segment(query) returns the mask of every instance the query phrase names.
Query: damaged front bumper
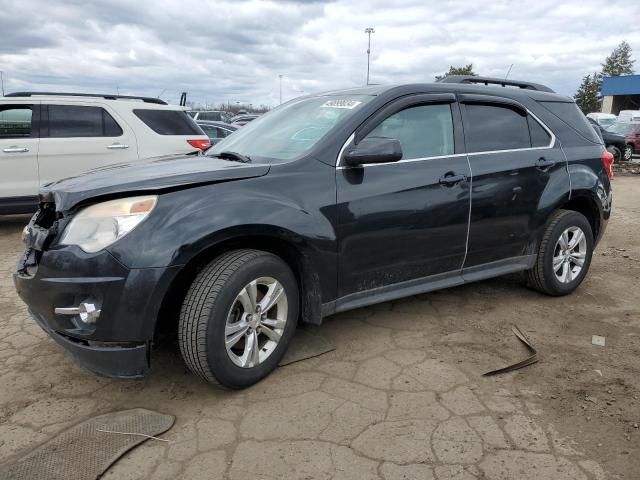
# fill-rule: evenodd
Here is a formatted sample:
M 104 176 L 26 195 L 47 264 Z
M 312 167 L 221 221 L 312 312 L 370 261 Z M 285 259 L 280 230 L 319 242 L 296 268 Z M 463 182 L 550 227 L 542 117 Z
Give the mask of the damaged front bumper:
M 13 277 L 17 293 L 27 305 L 34 320 L 83 367 L 99 375 L 122 378 L 139 378 L 146 374 L 150 366 L 150 348 L 154 336 L 156 323 L 164 297 L 181 266 L 132 269 L 126 267 L 106 250 L 95 253 L 86 253 L 76 246 L 56 245 L 51 233 L 56 234 L 55 225 L 38 230 L 32 219 L 30 234 L 26 234 L 26 250 Z M 94 307 L 94 315 L 86 315 L 86 305 Z

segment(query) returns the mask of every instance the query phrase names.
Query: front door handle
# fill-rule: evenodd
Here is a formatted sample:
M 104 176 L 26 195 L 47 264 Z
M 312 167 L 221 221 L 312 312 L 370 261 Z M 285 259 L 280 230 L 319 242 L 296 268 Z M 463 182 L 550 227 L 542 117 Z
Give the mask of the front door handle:
M 555 161 L 548 160 L 544 157 L 540 157 L 537 161 L 535 165 L 536 169 L 537 169 L 542 172 L 546 172 L 555 165 Z
M 456 185 L 456 184 L 466 180 L 466 175 L 457 175 L 452 173 L 454 172 L 450 172 L 440 177 L 439 182 L 442 186 L 443 185 L 450 187 Z
M 106 147 L 109 149 L 125 149 L 129 148 L 129 145 L 123 144 L 115 143 L 108 146 Z
M 28 148 L 23 147 L 11 146 L 12 147 L 5 148 L 4 147 L 3 152 L 8 153 L 25 153 L 29 151 Z

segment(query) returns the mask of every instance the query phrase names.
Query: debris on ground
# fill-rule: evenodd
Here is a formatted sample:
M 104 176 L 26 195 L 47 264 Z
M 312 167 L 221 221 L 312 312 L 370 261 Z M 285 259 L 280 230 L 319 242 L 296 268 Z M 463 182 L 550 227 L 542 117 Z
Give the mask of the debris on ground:
M 600 346 L 604 347 L 605 345 L 605 337 L 597 335 L 592 335 L 592 342 L 591 340 L 592 345 Z
M 538 358 L 537 351 L 521 330 L 517 326 L 513 325 L 512 330 L 518 339 L 523 343 L 530 353 L 530 356 L 523 360 L 514 364 L 488 372 L 484 373 L 483 376 L 490 376 L 498 374 L 510 372 L 538 362 Z

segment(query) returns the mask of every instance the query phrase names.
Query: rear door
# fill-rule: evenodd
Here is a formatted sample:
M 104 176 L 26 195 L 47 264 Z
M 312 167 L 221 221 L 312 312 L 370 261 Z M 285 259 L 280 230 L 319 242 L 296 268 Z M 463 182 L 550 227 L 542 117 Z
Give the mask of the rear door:
M 4 211 L 10 206 L 17 208 L 24 203 L 26 207 L 37 204 L 38 182 L 38 171 L 37 158 L 39 145 L 38 124 L 40 102 L 7 101 L 3 99 L 0 109 L 0 199 Z
M 354 137 L 381 136 L 399 139 L 404 155 L 399 162 L 351 167 L 339 166 L 336 173 L 337 193 L 339 250 L 339 297 L 363 293 L 372 289 L 414 280 L 419 282 L 425 277 L 452 272 L 459 273 L 463 263 L 468 228 L 470 172 L 466 155 L 461 152 L 462 138 L 458 107 L 454 95 L 417 95 L 397 100 L 376 114 Z
M 118 163 L 132 161 L 138 158 L 136 139 L 130 128 L 106 105 L 99 104 L 83 105 L 76 103 L 62 103 L 58 104 L 43 105 L 40 149 L 38 157 L 41 184 L 79 174 L 90 169 Z
M 472 200 L 468 248 L 464 269 L 498 261 L 526 255 L 534 232 L 543 216 L 541 212 L 545 206 L 541 204 L 545 189 L 554 187 L 549 180 L 562 183 L 558 186 L 569 192 L 569 180 L 564 156 L 552 133 L 516 101 L 482 95 L 461 95 L 465 140 L 473 177 L 471 194 Z

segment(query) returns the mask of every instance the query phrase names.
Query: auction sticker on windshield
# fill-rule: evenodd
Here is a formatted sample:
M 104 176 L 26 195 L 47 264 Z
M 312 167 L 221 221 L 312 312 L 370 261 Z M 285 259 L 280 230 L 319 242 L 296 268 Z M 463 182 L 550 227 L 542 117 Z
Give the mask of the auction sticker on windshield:
M 330 100 L 321 105 L 321 108 L 335 108 L 348 109 L 352 109 L 356 107 L 363 102 L 359 101 L 353 100 L 344 100 Z

